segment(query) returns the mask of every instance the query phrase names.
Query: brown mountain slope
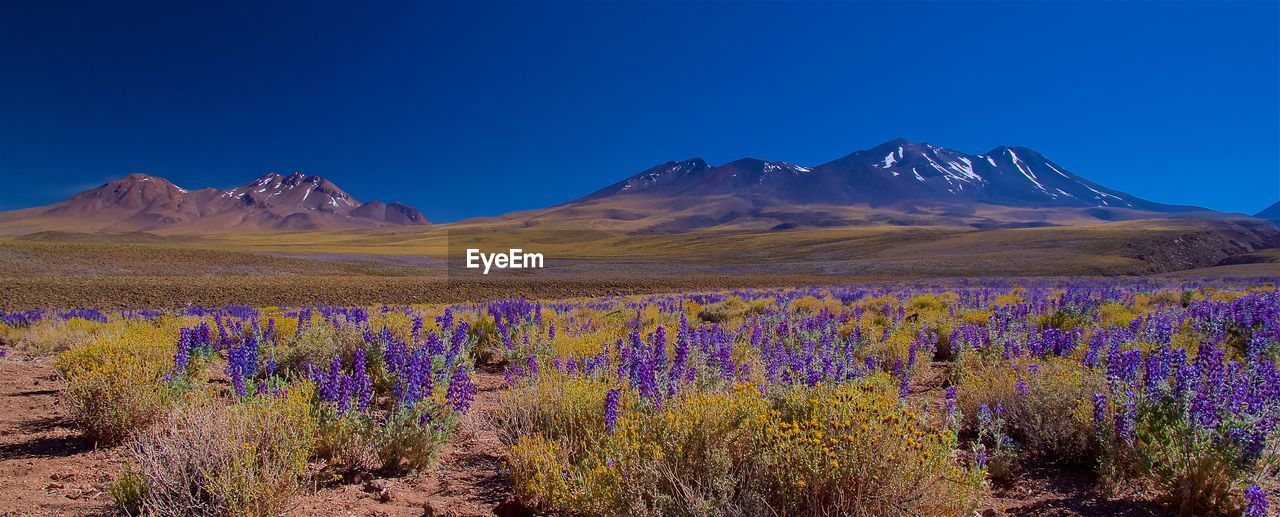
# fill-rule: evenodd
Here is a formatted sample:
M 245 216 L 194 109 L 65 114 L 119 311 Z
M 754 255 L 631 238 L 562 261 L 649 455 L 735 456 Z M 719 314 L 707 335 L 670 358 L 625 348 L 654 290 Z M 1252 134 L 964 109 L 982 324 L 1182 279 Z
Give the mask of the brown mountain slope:
M 326 178 L 295 173 L 287 176 L 269 173 L 243 186 L 226 190 L 210 188 L 186 190 L 163 178 L 139 174 L 133 174 L 81 193 L 54 205 L 0 213 L 0 234 L 14 235 L 48 231 L 106 232 L 131 232 L 146 231 L 173 234 L 189 234 L 269 230 L 317 230 L 430 224 L 417 209 L 398 203 L 384 204 L 377 201 L 362 204 Z

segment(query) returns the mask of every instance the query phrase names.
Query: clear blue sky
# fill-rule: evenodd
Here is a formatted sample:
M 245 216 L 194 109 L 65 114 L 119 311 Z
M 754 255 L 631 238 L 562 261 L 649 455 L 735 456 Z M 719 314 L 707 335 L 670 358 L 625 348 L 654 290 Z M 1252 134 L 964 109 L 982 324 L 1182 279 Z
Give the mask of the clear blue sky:
M 1000 3 L 688 4 L 552 3 L 432 5 L 426 2 L 325 3 L 82 2 L 14 0 L 0 4 L 0 210 L 48 203 L 133 171 L 164 176 L 185 187 L 238 185 L 270 170 L 307 172 L 327 176 L 358 198 L 408 201 L 437 222 L 539 207 L 571 199 L 662 161 L 700 156 L 715 164 L 746 156 L 814 165 L 898 136 L 977 153 L 1002 144 L 1030 146 L 1086 178 L 1153 200 L 1253 213 L 1280 197 L 1280 10 L 1279 3 Z

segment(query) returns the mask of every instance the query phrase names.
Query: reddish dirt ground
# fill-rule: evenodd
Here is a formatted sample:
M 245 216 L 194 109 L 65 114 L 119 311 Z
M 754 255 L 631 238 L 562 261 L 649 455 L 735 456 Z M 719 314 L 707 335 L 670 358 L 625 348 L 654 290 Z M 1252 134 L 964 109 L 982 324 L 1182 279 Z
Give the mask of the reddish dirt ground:
M 25 359 L 11 356 L 0 360 L 0 515 L 98 515 L 111 513 L 111 503 L 105 489 L 121 468 L 120 453 L 115 449 L 99 449 L 84 440 L 73 427 L 57 396 L 63 385 L 54 370 L 52 358 Z
M 1107 498 L 1095 490 L 1095 480 L 1091 473 L 1083 471 L 1068 471 L 1044 468 L 1034 468 L 1020 473 L 1006 486 L 994 486 L 979 512 L 984 515 L 1037 516 L 1063 517 L 1070 516 L 1157 516 L 1166 514 L 1151 502 L 1141 499 Z

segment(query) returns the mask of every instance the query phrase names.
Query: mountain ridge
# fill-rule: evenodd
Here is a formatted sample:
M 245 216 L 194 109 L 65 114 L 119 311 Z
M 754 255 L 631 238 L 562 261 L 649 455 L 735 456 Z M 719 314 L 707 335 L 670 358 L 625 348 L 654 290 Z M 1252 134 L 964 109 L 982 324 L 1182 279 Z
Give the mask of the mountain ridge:
M 172 233 L 205 233 L 272 230 L 315 230 L 416 225 L 426 225 L 430 223 L 416 208 L 400 203 L 360 202 L 325 177 L 297 172 L 287 175 L 269 172 L 243 185 L 228 189 L 208 187 L 190 190 L 180 187 L 163 177 L 134 173 L 77 194 L 52 205 L 0 213 L 0 223 L 20 233 L 50 230 L 67 231 L 124 232 L 161 231 Z
M 1280 222 L 1280 201 L 1278 201 L 1254 214 L 1254 217 L 1276 221 Z
M 1029 147 L 1000 145 L 983 154 L 971 154 L 926 143 L 897 138 L 815 165 L 745 157 L 714 166 L 701 157 L 660 163 L 578 198 L 544 208 L 470 220 L 519 221 L 526 227 L 551 222 L 598 229 L 671 232 L 717 227 L 728 229 L 781 229 L 836 226 L 966 226 L 978 229 L 1031 227 L 1151 218 L 1193 218 L 1220 219 L 1237 217 L 1202 208 L 1153 202 L 1085 179 Z M 268 230 L 315 230 L 430 225 L 420 211 L 403 203 L 361 202 L 324 177 L 295 172 L 287 175 L 271 171 L 243 185 L 227 189 L 184 189 L 161 177 L 134 173 L 49 206 L 0 213 L 0 233 L 15 234 L 55 231 L 202 233 Z
M 699 157 L 665 162 L 626 177 L 594 192 L 547 208 L 503 215 L 496 219 L 524 219 L 525 226 L 552 223 L 646 231 L 684 231 L 711 227 L 790 228 L 806 226 L 873 225 L 935 225 L 983 228 L 1038 226 L 1149 218 L 1229 218 L 1234 216 L 1198 207 L 1158 203 L 1092 182 L 1028 147 L 1002 145 L 982 154 L 971 154 L 929 144 L 898 138 L 815 165 L 800 165 L 792 162 L 745 157 L 716 166 Z
M 1044 207 L 1055 206 L 1128 208 L 1155 211 L 1204 210 L 1197 207 L 1186 207 L 1153 202 L 1097 184 L 1076 175 L 1032 149 L 1021 146 L 997 146 L 987 153 L 974 155 L 924 143 L 916 143 L 898 138 L 813 166 L 745 157 L 714 167 L 701 158 L 664 162 L 574 201 L 598 199 L 612 195 L 628 195 L 646 191 L 670 195 L 718 193 L 748 194 L 763 202 L 817 202 L 836 205 L 864 202 L 884 204 L 900 201 L 932 201 Z

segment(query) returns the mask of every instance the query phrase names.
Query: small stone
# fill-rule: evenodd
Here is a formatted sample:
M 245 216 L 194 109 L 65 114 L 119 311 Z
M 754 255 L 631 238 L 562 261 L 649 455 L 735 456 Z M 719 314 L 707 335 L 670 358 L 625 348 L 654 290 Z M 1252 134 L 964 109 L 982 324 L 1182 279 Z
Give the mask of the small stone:
M 381 492 L 389 488 L 389 484 L 386 480 L 370 479 L 363 484 L 364 491 L 374 493 Z
M 532 511 L 517 500 L 513 498 L 508 498 L 494 508 L 495 515 L 502 517 L 521 517 L 534 515 Z
M 446 508 L 442 509 L 436 507 L 431 503 L 427 503 L 424 507 L 423 517 L 454 517 L 458 513 L 451 509 Z

